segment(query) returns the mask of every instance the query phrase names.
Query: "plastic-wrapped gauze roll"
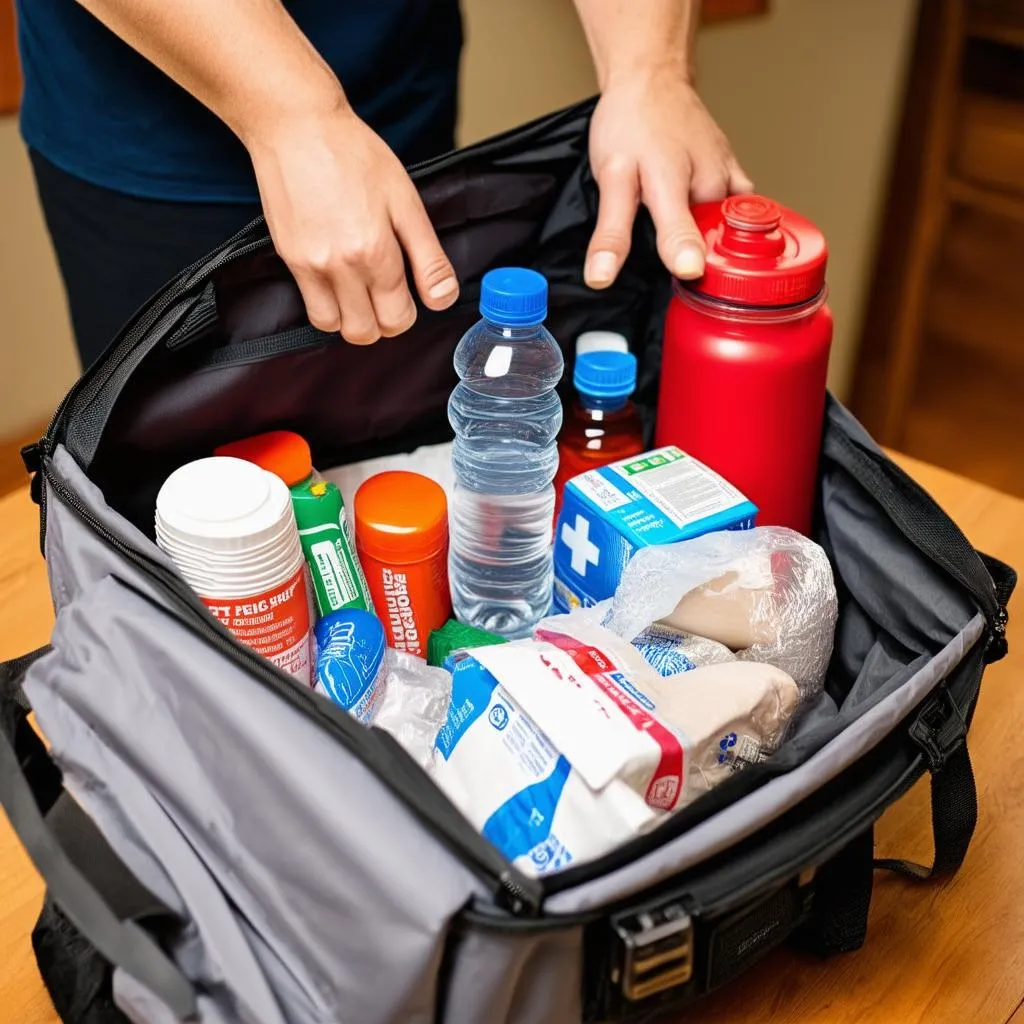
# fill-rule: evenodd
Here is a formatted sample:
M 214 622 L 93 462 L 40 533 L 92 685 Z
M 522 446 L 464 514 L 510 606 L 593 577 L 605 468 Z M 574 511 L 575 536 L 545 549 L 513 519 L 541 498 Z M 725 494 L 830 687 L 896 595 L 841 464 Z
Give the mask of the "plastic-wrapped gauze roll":
M 632 644 L 641 654 L 649 665 L 660 675 L 666 677 L 677 675 L 707 665 L 736 661 L 736 657 L 728 647 L 717 641 L 678 630 L 667 624 L 655 623 L 643 631 L 633 639 Z
M 802 535 L 784 528 L 768 527 L 745 531 L 722 531 L 672 545 L 655 546 L 639 550 L 625 570 L 605 625 L 623 638 L 634 640 L 652 623 L 719 642 L 735 652 L 738 659 L 775 665 L 794 679 L 804 701 L 821 691 L 831 654 L 837 614 L 837 598 L 831 568 L 823 549 Z

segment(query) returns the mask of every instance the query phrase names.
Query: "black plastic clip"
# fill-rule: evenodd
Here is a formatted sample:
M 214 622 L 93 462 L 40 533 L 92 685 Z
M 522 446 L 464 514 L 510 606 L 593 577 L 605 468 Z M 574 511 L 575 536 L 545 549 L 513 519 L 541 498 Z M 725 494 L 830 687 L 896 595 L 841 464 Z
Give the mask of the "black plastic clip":
M 1009 614 L 1006 606 L 1000 606 L 989 631 L 983 660 L 986 665 L 991 664 L 1004 658 L 1008 652 L 1008 643 L 1006 635 Z

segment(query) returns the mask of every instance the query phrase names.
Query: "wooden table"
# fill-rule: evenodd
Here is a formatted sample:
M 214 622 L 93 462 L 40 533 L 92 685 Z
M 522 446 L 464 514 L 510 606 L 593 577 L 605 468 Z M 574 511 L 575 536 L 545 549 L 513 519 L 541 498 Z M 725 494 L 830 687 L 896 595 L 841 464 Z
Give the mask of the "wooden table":
M 1010 657 L 988 670 L 970 740 L 979 789 L 980 821 L 968 859 L 956 878 L 942 886 L 918 886 L 884 874 L 877 877 L 867 946 L 860 952 L 822 962 L 779 950 L 732 987 L 701 1004 L 687 1019 L 704 1022 L 899 1024 L 1024 1024 L 1024 755 L 1024 598 L 1017 596 L 1011 605 Z M 0 823 L 0 1024 L 50 1024 L 57 1020 L 39 979 L 28 939 L 43 894 L 41 883 L 5 822 Z M 9 658 L 46 641 L 52 616 L 43 564 L 38 556 L 36 511 L 22 490 L 0 501 L 0 658 Z M 939 500 L 978 547 L 1024 569 L 1024 502 L 928 466 L 901 459 L 910 472 Z M 878 854 L 930 860 L 927 790 L 922 784 L 881 819 L 877 829 Z

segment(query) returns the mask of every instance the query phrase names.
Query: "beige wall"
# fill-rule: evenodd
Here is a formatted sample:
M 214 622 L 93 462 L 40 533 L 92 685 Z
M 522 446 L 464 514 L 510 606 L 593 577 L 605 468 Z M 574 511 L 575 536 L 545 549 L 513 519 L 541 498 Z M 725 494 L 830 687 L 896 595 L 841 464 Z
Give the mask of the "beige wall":
M 708 27 L 699 33 L 697 58 L 701 93 L 760 191 L 806 214 L 822 228 L 830 244 L 829 287 L 836 323 L 830 382 L 841 396 L 848 389 L 873 254 L 875 231 L 883 200 L 891 144 L 900 109 L 903 78 L 909 53 L 917 0 L 771 0 L 768 16 Z M 464 0 L 468 33 L 461 134 L 467 143 L 593 93 L 596 87 L 584 41 L 570 0 L 520 0 L 516 5 L 485 0 Z M 517 75 L 513 69 L 528 67 L 531 72 Z
M 915 0 L 774 0 L 768 17 L 708 28 L 700 34 L 698 49 L 702 93 L 760 189 L 815 219 L 829 239 L 831 303 L 837 319 L 831 383 L 842 394 L 847 388 L 860 319 L 915 7 Z M 0 122 L 0 438 L 33 424 L 49 413 L 77 371 L 62 295 L 13 118 Z M 467 35 L 460 136 L 467 143 L 593 93 L 594 77 L 570 0 L 464 0 Z
M 899 122 L 903 84 L 914 28 L 917 0 L 771 0 L 771 13 L 764 19 L 709 28 L 699 38 L 698 61 L 701 91 L 759 190 L 798 210 L 820 225 L 829 243 L 828 283 L 836 326 L 829 382 L 841 397 L 847 393 L 860 332 L 866 290 L 870 283 L 876 228 L 883 208 L 892 141 Z
M 46 420 L 79 372 L 66 313 L 65 302 L 55 263 L 36 198 L 29 164 L 13 117 L 0 117 L 0 439 L 20 434 Z

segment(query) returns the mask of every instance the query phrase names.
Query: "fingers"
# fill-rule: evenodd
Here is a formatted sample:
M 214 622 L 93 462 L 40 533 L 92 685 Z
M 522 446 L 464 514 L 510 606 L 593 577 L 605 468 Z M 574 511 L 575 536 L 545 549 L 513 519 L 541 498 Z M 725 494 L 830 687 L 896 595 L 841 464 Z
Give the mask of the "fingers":
M 367 283 L 373 310 L 381 336 L 389 338 L 398 336 L 410 328 L 416 320 L 416 306 L 408 287 L 402 255 L 397 239 L 391 234 L 386 245 L 386 252 Z
M 642 171 L 641 187 L 644 201 L 650 212 L 656 228 L 658 252 L 664 264 L 675 277 L 682 279 L 692 279 L 702 276 L 704 268 L 704 242 L 689 210 L 690 188 L 690 169 L 661 167 Z
M 416 308 L 407 284 L 401 250 L 393 233 L 387 232 L 370 241 L 349 244 L 319 261 L 293 261 L 290 265 L 301 292 L 310 322 L 320 330 L 340 333 L 345 340 L 355 345 L 369 345 L 384 337 L 394 337 L 409 329 L 416 319 Z M 363 234 L 373 239 L 372 230 L 368 229 Z
M 392 203 L 391 214 L 395 232 L 408 258 L 419 295 L 428 308 L 437 311 L 445 309 L 452 305 L 458 297 L 459 286 L 455 271 L 444 252 L 418 194 L 410 181 L 407 188 L 400 189 Z
M 728 190 L 729 194 L 749 194 L 754 192 L 755 186 L 751 180 L 742 169 L 735 157 L 731 157 L 728 163 Z
M 341 328 L 341 316 L 336 295 L 329 282 L 322 276 L 307 268 L 291 264 L 290 268 L 301 293 L 309 321 L 315 328 L 328 333 L 339 333 Z
M 639 178 L 636 164 L 625 158 L 616 157 L 606 162 L 595 174 L 599 189 L 599 204 L 597 224 L 589 246 L 584 269 L 584 278 L 587 285 L 596 289 L 606 288 L 615 280 L 630 250 L 633 225 L 639 201 Z

